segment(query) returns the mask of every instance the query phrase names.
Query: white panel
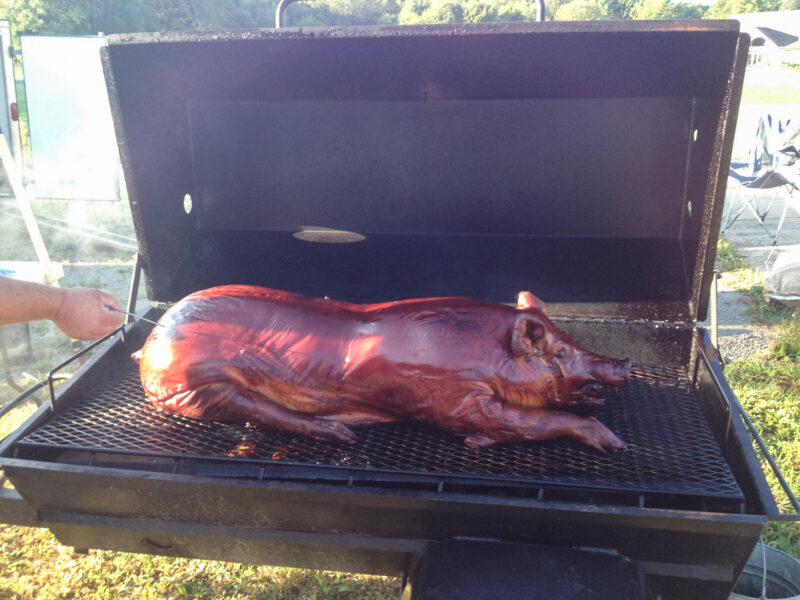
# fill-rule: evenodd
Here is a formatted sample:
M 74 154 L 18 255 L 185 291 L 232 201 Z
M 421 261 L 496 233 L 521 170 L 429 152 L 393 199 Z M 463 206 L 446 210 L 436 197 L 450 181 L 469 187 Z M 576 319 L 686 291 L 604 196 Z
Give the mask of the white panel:
M 40 198 L 57 198 L 102 200 L 119 199 L 119 161 L 109 103 L 98 50 L 106 43 L 105 37 L 77 37 L 21 36 L 36 195 Z

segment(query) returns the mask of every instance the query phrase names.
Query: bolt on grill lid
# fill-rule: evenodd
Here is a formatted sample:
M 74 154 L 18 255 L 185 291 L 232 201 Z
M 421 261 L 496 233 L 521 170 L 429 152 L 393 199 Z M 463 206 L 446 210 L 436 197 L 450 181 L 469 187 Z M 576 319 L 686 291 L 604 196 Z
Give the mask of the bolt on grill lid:
M 509 303 L 520 289 L 530 289 L 545 301 L 554 315 L 694 321 L 705 315 L 747 44 L 736 22 L 690 22 L 521 23 L 111 36 L 104 53 L 110 95 L 149 294 L 154 300 L 173 301 L 194 290 L 223 283 L 248 283 L 359 302 L 455 294 Z

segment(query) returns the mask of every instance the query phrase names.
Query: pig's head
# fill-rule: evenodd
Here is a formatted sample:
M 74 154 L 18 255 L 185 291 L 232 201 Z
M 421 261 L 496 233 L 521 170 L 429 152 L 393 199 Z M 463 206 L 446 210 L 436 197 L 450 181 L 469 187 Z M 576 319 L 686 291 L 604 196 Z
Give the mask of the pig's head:
M 559 329 L 547 318 L 543 303 L 529 292 L 520 292 L 517 305 L 517 312 L 511 333 L 510 348 L 513 367 L 510 385 L 503 394 L 507 402 L 523 405 L 556 408 L 595 408 L 604 403 L 601 393 L 603 385 L 620 386 L 627 381 L 630 368 L 630 360 L 619 360 L 602 356 L 580 348 L 569 335 Z

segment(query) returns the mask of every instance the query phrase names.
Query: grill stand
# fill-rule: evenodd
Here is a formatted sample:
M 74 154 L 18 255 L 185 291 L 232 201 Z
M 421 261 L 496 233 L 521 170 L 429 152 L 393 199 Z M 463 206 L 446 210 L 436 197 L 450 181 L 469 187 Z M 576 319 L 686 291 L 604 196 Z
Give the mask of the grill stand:
M 5 469 L 30 507 L 35 507 L 36 522 L 32 523 L 28 512 L 25 523 L 49 527 L 63 544 L 81 548 L 104 548 L 124 551 L 397 575 L 408 573 L 424 550 L 434 541 L 465 535 L 471 538 L 603 548 L 613 545 L 616 553 L 634 558 L 665 598 L 697 598 L 698 585 L 712 598 L 730 589 L 744 563 L 766 519 L 758 514 L 702 514 L 680 511 L 631 506 L 606 507 L 599 513 L 594 505 L 565 501 L 556 493 L 548 497 L 494 499 L 493 515 L 485 514 L 485 496 L 455 491 L 449 486 L 433 486 L 397 491 L 355 481 L 232 480 L 175 473 L 150 473 L 145 480 L 130 470 L 96 465 L 65 465 L 20 458 L 4 459 Z M 131 350 L 117 338 L 99 355 L 89 359 L 80 378 L 63 385 L 55 402 L 55 416 L 64 414 L 72 397 L 81 397 L 93 383 L 104 380 L 110 365 L 127 356 Z M 5 440 L 0 450 L 4 454 L 48 415 L 46 406 L 11 440 Z M 664 553 L 662 549 L 683 536 L 688 526 L 692 531 L 692 547 Z M 142 334 L 141 324 L 135 324 L 128 329 L 129 342 Z M 59 498 L 59 508 L 52 507 L 53 498 Z M 737 418 L 730 433 L 735 435 Z
M 613 554 L 571 549 L 518 544 L 463 540 L 449 540 L 430 545 L 420 559 L 408 589 L 404 590 L 403 600 L 460 600 L 467 597 L 476 600 L 493 600 L 497 598 L 516 598 L 522 595 L 529 600 L 548 600 L 554 598 L 591 598 L 595 600 L 646 600 L 651 598 L 642 568 L 628 559 Z
M 62 543 L 79 548 L 105 548 L 134 552 L 397 575 L 409 573 L 426 550 L 456 532 L 463 536 L 463 522 L 473 523 L 469 537 L 514 540 L 565 545 L 605 547 L 608 539 L 623 539 L 614 552 L 636 557 L 636 562 L 658 590 L 667 590 L 666 598 L 693 598 L 700 585 L 711 597 L 731 587 L 739 572 L 729 564 L 743 564 L 747 556 L 725 559 L 717 553 L 733 536 L 756 540 L 765 518 L 746 515 L 717 515 L 710 521 L 698 521 L 693 539 L 698 555 L 653 556 L 651 547 L 659 547 L 658 536 L 667 540 L 687 525 L 682 512 L 645 508 L 641 498 L 637 508 L 621 507 L 614 518 L 597 517 L 592 507 L 559 501 L 558 494 L 503 501 L 504 513 L 489 522 L 476 521 L 469 506 L 482 504 L 481 497 L 450 492 L 442 483 L 399 501 L 397 496 L 349 478 L 343 489 L 341 483 L 312 485 L 276 481 L 261 489 L 244 480 L 242 487 L 225 482 L 219 490 L 222 506 L 236 506 L 235 514 L 248 514 L 249 507 L 271 505 L 286 522 L 257 525 L 229 523 L 231 512 L 227 507 L 211 518 L 197 507 L 189 511 L 163 505 L 165 496 L 175 492 L 179 498 L 207 496 L 207 484 L 221 485 L 209 477 L 202 483 L 178 473 L 151 476 L 146 486 L 128 471 L 96 466 L 94 453 L 88 466 L 54 465 L 15 459 L 5 460 L 5 471 L 18 483 L 20 491 L 4 489 L 0 495 L 0 518 L 3 522 L 50 528 Z M 43 407 L 18 432 L 0 444 L 1 455 L 51 413 L 61 414 L 72 384 L 78 385 L 77 393 L 86 392 L 86 386 L 105 379 L 110 364 L 129 353 L 127 345 L 143 335 L 141 323 L 133 323 L 109 336 L 114 339 L 82 368 L 79 382 L 69 382 Z M 724 394 L 727 385 L 719 374 L 716 353 L 706 335 L 705 350 L 696 360 L 695 379 L 702 365 L 723 395 L 716 400 L 728 407 L 725 438 L 736 440 L 742 409 Z M 401 508 L 405 516 L 381 534 L 358 530 L 364 516 L 368 522 L 395 523 Z M 768 491 L 754 484 L 772 519 L 797 518 L 797 515 L 779 515 Z M 322 507 L 321 522 L 310 530 L 296 530 L 297 514 L 319 514 Z M 49 508 L 49 499 L 61 495 L 76 499 L 74 507 Z M 439 533 L 432 539 L 420 524 L 430 519 L 431 512 L 437 515 Z M 108 507 L 125 507 L 138 517 L 107 515 Z M 338 508 L 319 504 L 320 493 L 337 496 Z M 85 499 L 87 494 L 101 501 L 87 514 Z M 138 262 L 132 278 L 131 295 L 138 293 Z M 749 554 L 751 545 L 738 541 L 732 546 Z M 703 564 L 705 557 L 717 555 L 720 564 Z M 355 522 L 350 512 L 354 505 L 362 507 Z M 592 539 L 586 540 L 585 528 L 593 529 Z M 418 585 L 415 598 L 425 598 Z M 64 482 L 59 473 L 71 473 Z M 268 508 L 269 522 L 276 518 Z M 264 468 L 258 483 L 264 484 Z M 203 491 L 189 488 L 199 484 Z M 129 301 L 130 313 L 136 307 Z M 115 490 L 109 498 L 109 485 Z

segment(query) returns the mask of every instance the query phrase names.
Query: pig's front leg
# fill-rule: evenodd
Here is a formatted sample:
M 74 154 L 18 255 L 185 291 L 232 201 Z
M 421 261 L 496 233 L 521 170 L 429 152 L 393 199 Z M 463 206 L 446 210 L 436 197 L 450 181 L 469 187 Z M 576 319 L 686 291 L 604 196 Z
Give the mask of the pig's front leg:
M 539 441 L 567 436 L 593 447 L 602 453 L 608 450 L 621 450 L 626 448 L 625 443 L 603 424 L 593 417 L 583 417 L 570 413 L 557 410 L 524 407 L 512 405 L 492 397 L 472 398 L 477 404 L 474 411 L 470 411 L 473 417 L 474 432 L 462 430 L 467 436 L 464 441 L 466 445 L 475 448 L 486 447 L 498 443 L 528 441 Z

